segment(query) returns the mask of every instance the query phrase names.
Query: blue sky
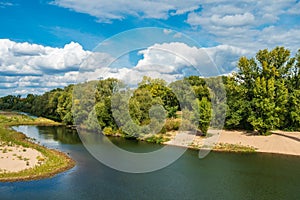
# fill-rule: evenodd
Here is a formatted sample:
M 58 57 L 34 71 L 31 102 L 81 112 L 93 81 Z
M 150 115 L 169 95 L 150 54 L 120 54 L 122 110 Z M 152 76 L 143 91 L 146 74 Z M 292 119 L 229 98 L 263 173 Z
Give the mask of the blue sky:
M 160 27 L 161 33 L 153 32 L 151 36 L 153 42 L 148 44 L 148 51 L 134 51 L 120 58 L 118 62 L 125 67 L 137 68 L 141 76 L 141 64 L 148 65 L 152 62 L 158 62 L 158 52 L 151 52 L 151 47 L 155 46 L 179 53 L 192 62 L 196 60 L 194 64 L 204 64 L 195 58 L 200 51 L 200 47 L 203 47 L 212 60 L 220 69 L 220 73 L 227 73 L 235 69 L 235 64 L 238 58 L 243 55 L 252 56 L 260 49 L 278 46 L 284 46 L 290 49 L 293 54 L 300 48 L 300 2 L 296 0 L 266 0 L 262 1 L 246 0 L 237 1 L 221 0 L 189 0 L 185 1 L 179 0 L 170 1 L 164 0 L 143 1 L 139 0 L 126 1 L 120 0 L 109 1 L 105 0 L 92 0 L 86 1 L 76 0 L 0 0 L 0 96 L 11 94 L 41 93 L 56 87 L 62 87 L 77 81 L 78 71 L 82 63 L 89 57 L 101 59 L 97 61 L 98 66 L 106 64 L 115 58 L 107 52 L 101 52 L 95 56 L 92 51 L 97 45 L 115 35 L 134 28 L 153 27 Z M 179 62 L 160 73 L 175 73 L 170 69 L 177 70 L 182 68 L 183 62 Z M 198 45 L 196 50 L 186 44 L 182 38 L 192 38 Z M 174 41 L 160 40 L 165 33 L 169 38 L 172 31 L 173 36 L 177 33 L 176 37 L 172 37 Z M 118 72 L 121 77 L 124 71 L 129 74 L 128 70 L 120 68 Z M 145 40 L 145 38 L 135 38 L 131 36 L 131 40 Z M 153 67 L 152 72 L 158 68 Z

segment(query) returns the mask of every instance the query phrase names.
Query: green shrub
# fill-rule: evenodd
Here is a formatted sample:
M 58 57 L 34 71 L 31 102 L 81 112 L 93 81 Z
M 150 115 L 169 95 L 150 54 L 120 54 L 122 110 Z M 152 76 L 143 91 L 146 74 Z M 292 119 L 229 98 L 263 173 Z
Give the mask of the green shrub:
M 110 127 L 105 127 L 103 130 L 103 134 L 109 136 L 109 135 L 113 135 L 113 129 Z
M 181 120 L 179 119 L 174 119 L 170 118 L 172 119 L 167 119 L 165 123 L 164 128 L 167 130 L 165 131 L 169 131 L 178 130 L 181 124 Z

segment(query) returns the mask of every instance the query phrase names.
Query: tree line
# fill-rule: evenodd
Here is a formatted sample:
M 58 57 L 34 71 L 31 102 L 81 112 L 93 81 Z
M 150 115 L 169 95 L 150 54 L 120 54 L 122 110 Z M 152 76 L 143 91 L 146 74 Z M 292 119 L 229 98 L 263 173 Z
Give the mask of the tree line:
M 172 130 L 178 130 L 181 122 L 179 119 L 186 109 L 185 106 L 194 106 L 198 110 L 197 115 L 191 117 L 196 123 L 197 127 L 202 133 L 206 133 L 209 126 L 214 126 L 223 121 L 212 121 L 212 119 L 222 119 L 215 116 L 224 114 L 224 128 L 255 131 L 259 134 L 267 134 L 272 130 L 278 129 L 300 131 L 300 51 L 293 57 L 288 49 L 281 47 L 277 47 L 270 51 L 266 49 L 258 51 L 254 58 L 241 57 L 237 63 L 238 71 L 227 76 L 208 78 L 202 78 L 198 76 L 185 77 L 182 81 L 187 82 L 191 87 L 195 97 L 190 105 L 185 105 L 181 103 L 186 96 L 179 91 L 185 90 L 177 87 L 183 83 L 178 81 L 168 84 L 163 80 L 145 77 L 128 98 L 129 117 L 134 123 L 127 123 L 128 116 L 120 114 L 113 116 L 112 105 L 124 105 L 115 95 L 122 82 L 112 78 L 74 85 L 70 85 L 62 89 L 55 89 L 40 95 L 28 94 L 26 98 L 19 96 L 10 95 L 0 98 L 0 110 L 16 110 L 29 113 L 38 116 L 42 116 L 71 125 L 81 120 L 87 121 L 87 128 L 92 128 L 100 125 L 106 134 L 120 132 L 131 137 L 136 137 L 135 133 L 146 132 L 159 126 L 159 120 L 151 123 L 149 112 L 155 105 L 160 105 L 164 108 L 167 119 L 159 131 L 163 133 Z M 85 92 L 90 91 L 92 98 L 81 98 L 73 93 L 74 87 Z M 118 115 L 124 131 L 122 131 L 115 119 Z M 91 110 L 81 109 L 93 105 Z M 94 90 L 88 90 L 90 85 L 94 85 Z M 179 95 L 171 91 L 177 88 Z M 159 108 L 152 113 L 160 113 Z M 221 92 L 223 86 L 225 93 Z M 217 106 L 213 110 L 213 104 Z M 97 121 L 92 119 L 96 117 Z

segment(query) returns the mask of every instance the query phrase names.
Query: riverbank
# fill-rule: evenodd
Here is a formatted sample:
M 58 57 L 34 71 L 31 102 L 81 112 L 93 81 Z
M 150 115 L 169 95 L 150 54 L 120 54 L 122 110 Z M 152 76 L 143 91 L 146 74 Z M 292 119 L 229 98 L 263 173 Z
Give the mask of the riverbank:
M 33 180 L 50 177 L 69 169 L 75 166 L 75 162 L 69 157 L 63 153 L 55 150 L 44 147 L 32 142 L 23 134 L 10 129 L 10 126 L 19 125 L 30 125 L 51 126 L 60 125 L 60 124 L 51 120 L 43 118 L 38 118 L 34 119 L 30 117 L 16 113 L 0 111 L 0 181 L 5 182 Z
M 188 148 L 197 149 L 205 148 L 205 145 L 209 144 L 211 145 L 209 148 L 214 151 L 239 152 L 243 152 L 247 153 L 256 152 L 269 153 L 289 155 L 300 156 L 300 132 L 272 131 L 272 134 L 267 136 L 262 136 L 247 132 L 243 131 L 212 130 L 211 131 L 213 136 L 204 137 L 198 136 L 192 136 L 194 138 L 187 140 L 185 139 L 191 136 L 187 133 L 181 133 L 183 140 L 171 141 L 164 142 L 164 144 L 169 145 L 179 146 Z M 171 139 L 175 137 L 176 133 L 177 132 L 173 132 L 171 138 Z
M 246 146 L 251 146 L 255 148 L 257 152 L 270 153 L 290 155 L 300 156 L 300 132 L 291 132 L 281 131 L 271 131 L 272 135 L 264 136 L 256 135 L 250 132 L 251 133 L 240 131 L 222 131 L 219 138 L 219 142 L 223 143 L 232 144 L 240 144 Z

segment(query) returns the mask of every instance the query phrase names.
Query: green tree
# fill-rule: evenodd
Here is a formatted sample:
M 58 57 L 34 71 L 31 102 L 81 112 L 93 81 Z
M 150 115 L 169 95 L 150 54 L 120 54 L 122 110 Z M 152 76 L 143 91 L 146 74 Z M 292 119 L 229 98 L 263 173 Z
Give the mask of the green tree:
M 266 49 L 258 51 L 255 58 L 246 59 L 248 58 L 244 57 L 241 58 L 238 63 L 239 72 L 233 77 L 237 82 L 237 87 L 235 91 L 243 92 L 238 96 L 243 100 L 246 107 L 242 109 L 241 113 L 237 116 L 231 112 L 232 116 L 227 115 L 227 119 L 231 119 L 231 121 L 225 123 L 233 125 L 238 123 L 236 121 L 245 122 L 245 116 L 252 127 L 248 129 L 255 129 L 261 134 L 267 134 L 270 130 L 281 127 L 286 119 L 288 96 L 289 91 L 287 90 L 286 79 L 287 76 L 294 64 L 295 59 L 290 57 L 290 51 L 282 47 L 277 47 L 270 51 Z M 228 106 L 230 110 L 238 110 L 235 103 L 230 100 Z M 241 114 L 243 113 L 247 113 L 249 117 Z M 246 93 L 245 97 L 242 93 Z
M 212 116 L 211 103 L 207 98 L 208 97 L 204 97 L 200 100 L 197 99 L 199 112 L 199 118 L 198 116 L 199 121 L 198 128 L 203 132 L 201 133 L 206 134 L 208 130 L 211 120 Z

